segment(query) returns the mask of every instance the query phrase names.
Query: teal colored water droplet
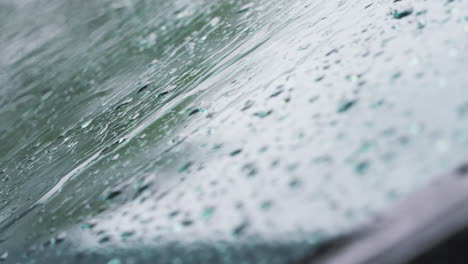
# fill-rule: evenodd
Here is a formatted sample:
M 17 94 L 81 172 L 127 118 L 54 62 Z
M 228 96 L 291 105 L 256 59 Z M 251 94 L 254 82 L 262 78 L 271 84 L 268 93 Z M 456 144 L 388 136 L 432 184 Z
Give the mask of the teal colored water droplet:
M 411 8 L 407 8 L 409 9 L 397 10 L 392 11 L 391 15 L 392 15 L 394 19 L 401 19 L 410 15 L 413 13 L 413 9 Z
M 384 100 L 379 100 L 375 102 L 370 105 L 371 108 L 373 109 L 377 109 L 383 106 L 384 104 Z
M 357 102 L 357 100 L 348 100 L 350 101 L 345 101 L 340 104 L 337 110 L 337 113 L 343 113 L 347 111 L 353 107 Z
M 358 150 L 358 154 L 363 154 L 369 152 L 373 150 L 375 146 L 375 143 L 371 142 L 364 142 L 360 147 Z
M 86 223 L 84 224 L 83 224 L 79 227 L 82 229 L 89 229 L 92 227 L 88 224 Z
M 133 231 L 126 231 L 122 233 L 121 234 L 121 238 L 126 239 L 130 238 L 131 237 L 135 234 Z
M 468 102 L 464 103 L 457 107 L 457 112 L 459 117 L 462 118 L 466 118 L 464 117 L 468 116 Z
M 402 75 L 402 73 L 401 72 L 397 72 L 392 75 L 392 79 L 397 80 L 395 79 L 399 79 Z
M 260 118 L 264 118 L 270 115 L 273 111 L 271 110 L 267 111 L 263 111 L 255 113 L 254 116 L 256 116 Z
M 333 160 L 331 156 L 325 155 L 317 157 L 312 160 L 312 163 L 317 164 L 327 164 L 332 163 Z
M 193 162 L 188 162 L 186 163 L 180 167 L 179 166 L 178 172 L 181 173 L 187 171 L 193 164 Z
M 300 187 L 301 185 L 301 181 L 298 179 L 294 179 L 289 182 L 289 187 L 292 189 L 296 189 Z
M 360 161 L 357 165 L 356 163 L 355 169 L 356 173 L 363 175 L 364 174 L 367 172 L 370 166 L 369 162 L 365 161 L 361 162 Z
M 122 262 L 121 263 L 120 259 L 115 258 L 107 262 L 107 264 L 121 264 Z
M 207 207 L 203 209 L 201 214 L 203 218 L 207 219 L 211 217 L 214 213 L 215 212 L 215 208 L 213 207 Z
M 314 96 L 310 98 L 309 99 L 309 103 L 313 103 L 317 101 L 320 97 L 321 96 Z
M 243 222 L 236 226 L 234 228 L 232 232 L 233 236 L 240 236 L 244 234 L 246 230 L 249 226 L 249 223 L 247 221 L 243 221 Z
M 272 207 L 273 203 L 272 201 L 268 200 L 269 201 L 265 201 L 261 203 L 260 208 L 265 211 L 269 210 Z

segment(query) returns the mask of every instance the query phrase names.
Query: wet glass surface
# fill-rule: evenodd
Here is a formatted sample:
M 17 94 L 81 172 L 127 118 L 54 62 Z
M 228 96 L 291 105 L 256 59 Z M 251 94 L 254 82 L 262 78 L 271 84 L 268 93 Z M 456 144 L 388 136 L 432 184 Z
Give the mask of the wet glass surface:
M 341 234 L 374 216 L 435 176 L 456 166 L 468 156 L 468 75 L 468 2 L 461 0 L 367 1 L 325 0 L 288 1 L 284 0 L 234 1 L 183 0 L 166 1 L 132 0 L 73 1 L 0 0 L 0 260 L 9 263 L 51 263 L 55 261 L 74 263 L 289 263 L 300 259 L 328 238 Z

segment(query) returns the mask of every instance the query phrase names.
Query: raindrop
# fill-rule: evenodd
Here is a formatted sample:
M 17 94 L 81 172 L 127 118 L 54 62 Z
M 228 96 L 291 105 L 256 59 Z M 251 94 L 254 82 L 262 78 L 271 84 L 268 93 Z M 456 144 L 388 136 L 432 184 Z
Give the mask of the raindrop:
M 233 151 L 228 155 L 232 156 L 236 156 L 242 152 L 242 149 L 238 149 Z
M 125 100 L 121 103 L 116 106 L 115 109 L 118 110 L 126 106 L 132 102 L 133 100 L 133 98 L 128 98 L 130 99 Z
M 131 237 L 136 233 L 132 231 L 124 231 L 126 232 L 122 232 L 120 236 L 121 236 L 121 238 L 125 240 L 126 239 L 127 239 Z
M 279 96 L 281 93 L 282 95 L 283 90 L 279 90 L 270 95 L 271 98 Z
M 111 238 L 109 237 L 111 236 L 104 236 L 98 240 L 98 243 L 105 243 L 109 242 Z
M 92 123 L 93 119 L 89 118 L 89 119 L 85 121 L 81 124 L 81 128 L 84 129 L 86 128 Z
M 367 161 L 361 161 L 363 162 L 359 162 L 355 167 L 355 170 L 357 173 L 362 175 L 366 173 L 368 170 L 370 166 L 370 163 Z
M 271 200 L 267 200 L 267 201 L 262 202 L 260 206 L 261 209 L 265 211 L 269 210 L 272 207 L 273 203 Z
M 121 194 L 122 194 L 122 190 L 120 189 L 117 189 L 113 190 L 110 192 L 109 193 L 106 197 L 105 200 L 110 200 L 115 198 Z
M 214 213 L 215 212 L 215 208 L 211 206 L 209 207 L 207 207 L 203 209 L 201 214 L 203 218 L 207 219 L 211 217 Z
M 298 179 L 294 179 L 289 182 L 289 187 L 292 189 L 296 189 L 300 187 L 301 185 L 301 181 Z
M 252 6 L 253 8 L 254 3 L 249 3 L 245 5 L 240 8 L 236 13 L 242 13 L 248 11 Z
M 179 166 L 178 172 L 181 173 L 187 171 L 193 164 L 194 163 L 190 161 L 186 163 L 180 167 Z
M 6 261 L 8 257 L 8 252 L 4 252 L 1 256 L 0 254 L 0 261 Z
M 461 118 L 465 118 L 468 114 L 468 102 L 467 102 L 465 103 L 464 103 L 457 108 L 457 112 L 459 117 Z
M 147 83 L 144 85 L 139 89 L 138 89 L 137 93 L 140 93 L 144 91 L 149 87 L 151 83 Z
M 357 102 L 357 100 L 348 100 L 350 101 L 345 101 L 340 104 L 337 110 L 337 113 L 343 113 L 347 111 L 353 107 Z
M 242 109 L 240 110 L 243 111 L 247 110 L 253 106 L 255 102 L 251 100 L 247 100 L 249 101 L 246 101 Z
M 58 234 L 55 239 L 57 243 L 59 243 L 65 240 L 65 239 L 67 235 L 65 232 L 61 232 L 63 233 Z
M 106 263 L 108 264 L 119 264 L 123 263 L 119 260 L 121 259 L 113 258 L 115 259 L 111 259 L 111 260 Z
M 258 171 L 254 164 L 253 163 L 249 163 L 245 165 L 242 168 L 243 171 L 246 171 L 247 177 L 255 177 L 253 176 L 257 175 Z
M 401 19 L 412 14 L 413 13 L 413 9 L 411 8 L 406 8 L 408 9 L 399 10 L 395 10 L 391 12 L 391 15 L 396 19 Z
M 267 110 L 269 111 L 263 111 L 255 113 L 254 116 L 256 116 L 260 118 L 264 118 L 269 116 L 273 111 L 271 110 Z
M 248 221 L 244 221 L 238 225 L 234 228 L 232 232 L 234 236 L 240 236 L 244 234 L 246 230 L 249 226 L 249 225 Z
M 192 220 L 186 219 L 187 220 L 183 220 L 181 223 L 181 225 L 186 226 L 186 227 L 189 226 L 193 225 L 194 222 Z

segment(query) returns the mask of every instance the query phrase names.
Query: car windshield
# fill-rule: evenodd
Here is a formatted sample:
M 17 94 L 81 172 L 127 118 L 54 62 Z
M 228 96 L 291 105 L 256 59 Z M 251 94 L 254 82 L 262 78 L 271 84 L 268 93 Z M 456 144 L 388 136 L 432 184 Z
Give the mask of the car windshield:
M 325 242 L 348 233 L 404 199 L 442 174 L 461 164 L 468 155 L 468 74 L 468 19 L 466 1 L 292 0 L 99 0 L 0 0 L 0 259 L 9 263 L 175 263 L 298 263 Z

